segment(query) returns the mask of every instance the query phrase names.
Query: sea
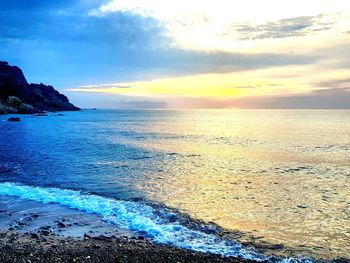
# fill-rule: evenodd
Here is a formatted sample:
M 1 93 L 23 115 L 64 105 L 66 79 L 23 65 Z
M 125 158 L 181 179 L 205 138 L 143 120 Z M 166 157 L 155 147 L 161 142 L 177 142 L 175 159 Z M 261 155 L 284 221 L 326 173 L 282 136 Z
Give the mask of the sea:
M 269 262 L 303 262 L 332 261 L 338 258 L 350 263 L 350 111 L 334 110 L 231 110 L 85 110 L 77 112 L 51 113 L 47 116 L 21 115 L 21 122 L 8 122 L 9 115 L 0 115 L 0 196 L 60 206 L 99 216 L 102 221 L 121 229 L 126 229 L 144 236 L 158 243 L 196 251 Z

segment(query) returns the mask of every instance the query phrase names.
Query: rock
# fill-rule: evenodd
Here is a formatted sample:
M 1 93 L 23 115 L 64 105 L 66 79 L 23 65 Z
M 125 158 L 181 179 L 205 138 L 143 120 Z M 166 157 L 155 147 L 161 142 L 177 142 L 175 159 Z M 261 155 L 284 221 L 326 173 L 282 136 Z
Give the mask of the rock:
M 48 114 L 46 113 L 38 113 L 36 114 L 32 115 L 34 116 L 48 116 Z
M 40 236 L 36 233 L 31 233 L 31 238 L 38 239 L 39 237 Z
M 33 221 L 33 218 L 29 216 L 24 218 L 25 221 L 29 221 L 29 222 Z
M 341 257 L 339 258 L 338 258 L 332 261 L 335 263 L 348 263 L 349 261 L 349 259 Z
M 297 205 L 297 207 L 303 209 L 308 208 L 306 205 Z
M 65 224 L 62 222 L 58 222 L 57 225 L 58 227 L 63 228 L 67 227 L 66 224 Z
M 21 121 L 20 118 L 16 117 L 11 117 L 7 120 L 10 122 L 17 122 Z
M 41 234 L 46 235 L 44 236 L 48 236 L 51 232 L 50 230 L 44 229 L 45 230 L 41 230 Z
M 108 240 L 106 241 L 112 240 L 112 238 L 108 236 L 101 235 L 97 237 L 95 237 L 95 240 L 100 240 L 105 241 Z
M 61 94 L 51 86 L 49 86 L 42 84 L 29 84 L 26 79 L 21 69 L 15 66 L 11 66 L 6 62 L 0 62 L 0 114 L 16 113 L 25 114 L 40 113 L 44 111 L 75 111 L 80 109 L 71 104 L 66 96 Z

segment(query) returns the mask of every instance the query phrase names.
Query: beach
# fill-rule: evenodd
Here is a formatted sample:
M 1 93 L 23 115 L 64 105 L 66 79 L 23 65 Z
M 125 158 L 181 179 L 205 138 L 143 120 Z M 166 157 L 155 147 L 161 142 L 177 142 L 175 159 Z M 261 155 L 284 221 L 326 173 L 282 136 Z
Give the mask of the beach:
M 219 255 L 204 253 L 198 253 L 160 244 L 156 244 L 150 239 L 127 230 L 118 228 L 101 220 L 97 215 L 84 213 L 52 204 L 43 204 L 12 198 L 0 197 L 0 263 L 35 262 L 161 262 L 231 262 L 256 262 L 253 261 L 235 258 L 225 258 Z
M 102 237 L 89 238 L 85 239 L 69 238 L 63 238 L 55 236 L 40 235 L 33 237 L 33 234 L 19 234 L 15 232 L 9 231 L 5 233 L 0 233 L 0 262 L 5 263 L 40 262 L 148 262 L 152 263 L 157 262 L 161 263 L 180 262 L 188 263 L 201 262 L 205 263 L 210 262 L 216 263 L 227 262 L 235 263 L 242 262 L 255 262 L 251 261 L 233 258 L 224 258 L 216 255 L 186 251 L 163 245 L 156 245 L 151 242 L 143 240 L 123 238 L 115 238 L 111 239 Z

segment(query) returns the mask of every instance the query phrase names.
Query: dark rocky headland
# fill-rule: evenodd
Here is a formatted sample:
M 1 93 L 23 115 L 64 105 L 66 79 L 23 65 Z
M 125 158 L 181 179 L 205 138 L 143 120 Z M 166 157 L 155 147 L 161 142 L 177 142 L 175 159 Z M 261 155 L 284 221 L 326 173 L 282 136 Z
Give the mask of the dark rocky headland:
M 51 86 L 49 86 L 42 84 L 29 84 L 26 79 L 21 69 L 15 66 L 11 66 L 6 62 L 0 62 L 0 114 L 18 113 L 19 114 L 30 114 L 48 111 L 52 112 L 59 111 L 77 111 L 79 108 L 70 103 L 67 97 L 60 93 Z

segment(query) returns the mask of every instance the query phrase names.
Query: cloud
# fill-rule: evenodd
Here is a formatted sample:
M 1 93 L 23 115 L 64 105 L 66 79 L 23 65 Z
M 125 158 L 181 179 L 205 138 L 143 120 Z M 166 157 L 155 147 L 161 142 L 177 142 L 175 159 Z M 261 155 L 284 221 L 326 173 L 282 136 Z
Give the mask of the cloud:
M 281 94 L 294 93 L 298 90 L 304 91 L 314 87 L 310 85 L 315 79 L 321 80 L 327 78 L 321 78 L 316 75 L 309 75 L 309 79 L 305 78 L 300 78 L 300 74 L 306 74 L 313 71 L 314 66 L 302 64 L 293 66 L 289 65 L 270 67 L 266 66 L 254 70 L 250 68 L 233 71 L 225 72 L 205 73 L 199 73 L 190 74 L 190 68 L 186 75 L 167 77 L 160 77 L 148 80 L 107 84 L 100 84 L 70 88 L 69 91 L 94 93 L 105 93 L 122 94 L 132 96 L 136 96 L 143 95 L 153 97 L 164 96 L 191 97 L 221 97 L 232 97 L 252 95 Z M 291 73 L 298 76 L 295 78 L 285 77 L 285 73 Z M 118 88 L 126 86 L 129 88 Z M 182 68 L 183 71 L 188 68 Z M 194 69 L 198 72 L 198 68 Z
M 147 97 L 137 96 L 130 97 L 121 95 L 113 94 L 114 95 L 108 94 L 96 93 L 92 96 L 87 93 L 73 92 L 65 92 L 69 97 L 71 101 L 77 105 L 82 108 L 91 108 L 114 109 L 162 109 L 167 108 L 167 102 L 162 100 Z
M 234 86 L 232 86 L 232 88 L 243 89 L 254 89 L 266 87 L 276 87 L 281 85 L 282 84 L 271 83 L 273 84 L 257 85 L 252 86 L 250 85 Z
M 189 97 L 183 98 L 173 98 L 168 101 L 168 107 L 171 108 L 236 108 L 259 109 L 350 109 L 350 89 L 325 89 L 319 90 L 305 94 L 299 94 L 283 96 L 275 96 L 247 97 L 232 99 L 202 98 L 193 98 Z
M 251 0 L 242 1 L 238 4 L 229 0 L 212 0 L 192 1 L 180 0 L 171 2 L 154 0 L 143 1 L 139 0 L 130 1 L 126 0 L 111 0 L 91 12 L 98 16 L 103 16 L 107 14 L 122 12 L 129 12 L 142 17 L 152 17 L 164 26 L 166 35 L 171 39 L 173 45 L 184 49 L 212 51 L 217 50 L 235 52 L 259 53 L 270 52 L 287 52 L 297 46 L 299 50 L 309 51 L 317 46 L 328 46 L 330 41 L 340 43 L 343 39 L 343 30 L 349 23 L 350 8 L 347 0 L 340 0 L 331 2 L 327 0 L 296 0 L 292 1 L 268 0 L 263 1 Z M 290 37 L 299 38 L 298 42 L 281 41 Z M 315 36 L 316 42 L 310 41 L 309 35 Z M 269 42 L 263 41 L 268 39 Z
M 81 86 L 82 89 L 95 89 L 102 88 L 106 89 L 110 88 L 117 89 L 128 89 L 132 87 L 133 86 L 127 85 L 110 84 L 102 84 L 98 85 L 91 85 Z
M 262 24 L 254 25 L 250 23 L 242 24 L 233 24 L 230 32 L 234 31 L 238 33 L 241 40 L 252 40 L 274 38 L 282 38 L 304 36 L 320 31 L 323 31 L 331 29 L 335 22 L 329 19 L 329 16 L 323 15 L 314 16 L 305 16 L 289 18 L 272 21 Z
M 78 2 L 93 2 L 98 5 L 99 1 L 64 1 L 46 1 L 41 5 L 35 5 L 28 7 L 25 1 L 13 1 L 17 4 L 4 4 L 0 9 L 0 56 L 2 60 L 6 60 L 21 67 L 31 82 L 45 82 L 59 87 L 75 85 L 82 85 L 97 82 L 111 82 L 116 80 L 120 81 L 134 77 L 137 73 L 142 71 L 147 63 L 145 56 L 150 57 L 152 52 L 156 56 L 156 50 L 162 46 L 167 46 L 162 29 L 154 19 L 137 16 L 127 13 L 112 14 L 102 17 L 92 17 L 87 14 L 92 6 L 77 5 Z
M 163 28 L 161 28 L 156 20 L 133 15 L 129 13 L 117 13 L 102 17 L 93 17 L 86 14 L 89 10 L 81 6 L 76 6 L 63 1 L 59 5 L 54 1 L 52 5 L 46 5 L 25 9 L 25 5 L 18 5 L 18 9 L 11 9 L 7 10 L 2 8 L 0 12 L 1 25 L 0 38 L 11 38 L 15 40 L 23 40 L 54 41 L 58 43 L 66 43 L 67 41 L 78 42 L 86 41 L 113 44 L 118 47 L 126 47 L 131 48 L 135 42 L 137 44 L 142 42 L 144 46 L 149 46 L 150 40 L 160 40 Z M 156 43 L 152 41 L 152 45 Z
M 237 72 L 241 71 L 290 65 L 308 65 L 316 63 L 324 58 L 322 56 L 287 54 L 271 54 L 267 53 L 261 54 L 249 54 L 231 53 L 219 51 L 207 52 L 189 50 L 185 50 L 173 48 L 166 48 L 144 54 L 142 61 L 139 57 L 129 56 L 129 65 L 142 67 L 144 71 L 149 73 L 149 76 L 144 77 L 143 80 L 150 80 L 155 78 L 174 77 L 188 76 L 189 75 L 211 73 L 220 73 Z
M 339 89 L 346 88 L 350 88 L 350 78 L 347 78 L 343 79 L 331 80 L 319 82 L 316 83 L 316 86 L 320 87 L 337 88 L 341 88 Z
M 232 98 L 238 94 L 266 94 L 271 91 L 273 96 L 277 91 L 283 94 L 323 87 L 341 88 L 348 84 L 331 82 L 332 79 L 346 79 L 346 75 L 335 75 L 334 71 L 349 68 L 349 39 L 347 32 L 350 20 L 343 15 L 334 14 L 339 10 L 345 14 L 350 14 L 347 1 L 340 0 L 332 4 L 322 0 L 298 0 L 285 2 L 274 0 L 258 1 L 247 0 L 238 6 L 231 1 L 225 0 L 211 1 L 207 0 L 193 1 L 120 0 L 116 1 L 98 0 L 73 1 L 69 0 L 43 0 L 29 1 L 14 0 L 3 2 L 0 11 L 0 58 L 22 67 L 30 82 L 42 82 L 54 85 L 61 90 L 70 87 L 80 87 L 86 91 L 85 95 L 75 92 L 73 96 L 76 103 L 101 94 L 92 94 L 86 92 L 106 90 L 136 96 L 142 96 L 148 92 L 144 85 L 152 92 L 153 97 L 142 99 L 152 101 L 155 96 L 166 94 L 185 97 L 200 96 L 205 93 L 210 97 L 226 94 Z M 207 79 L 201 75 L 215 75 L 215 79 Z M 294 66 L 309 70 L 293 71 Z M 254 75 L 257 69 L 262 70 L 259 76 Z M 102 97 L 100 102 L 109 100 L 108 96 Z M 224 77 L 230 73 L 236 74 L 231 78 Z M 154 81 L 159 84 L 157 89 L 153 87 Z M 170 82 L 158 83 L 170 78 Z M 322 50 L 318 44 L 327 46 Z M 318 15 L 328 13 L 336 15 Z M 140 83 L 137 88 L 133 83 Z M 115 99 L 109 104 L 114 105 Z M 190 88 L 195 85 L 195 91 Z M 209 103 L 212 99 L 206 98 Z
M 1 3 L 0 14 L 1 23 L 0 26 L 0 39 L 21 39 L 30 37 L 34 38 L 38 35 L 39 31 L 43 30 L 47 24 L 45 22 L 49 16 L 49 13 L 68 4 L 69 4 L 70 0 L 64 0 L 60 1 L 56 0 L 50 1 L 43 0 L 29 1 L 14 0 L 12 1 L 4 1 Z
M 115 107 L 115 108 L 122 109 L 164 109 L 167 107 L 167 103 L 158 101 L 144 100 L 140 100 L 138 101 L 122 101 L 116 104 Z
M 4 5 L 0 11 L 0 55 L 3 60 L 7 60 L 22 67 L 29 76 L 30 81 L 45 82 L 61 87 L 80 86 L 92 83 L 101 83 L 128 82 L 136 80 L 203 73 L 227 72 L 277 66 L 310 64 L 317 63 L 323 55 L 283 53 L 270 49 L 269 52 L 253 53 L 230 52 L 223 50 L 213 50 L 209 51 L 184 49 L 173 46 L 172 39 L 167 33 L 168 28 L 160 18 L 160 13 L 165 10 L 168 15 L 185 23 L 200 21 L 209 26 L 215 14 L 208 9 L 209 14 L 195 11 L 185 4 L 170 4 L 176 5 L 175 12 L 170 8 L 168 3 L 164 3 L 159 6 L 156 0 L 153 6 L 148 6 L 150 11 L 146 12 L 148 3 L 140 2 L 133 7 L 131 3 L 127 1 L 36 1 L 34 5 L 29 6 L 26 2 L 15 0 Z M 178 17 L 184 7 L 189 15 L 182 20 L 183 16 Z M 91 15 L 91 10 L 106 10 L 99 15 Z M 42 71 L 42 65 L 47 65 L 47 73 Z
M 245 89 L 255 89 L 258 87 L 256 86 L 235 86 L 232 88 Z
M 254 97 L 244 98 L 233 100 L 227 100 L 225 107 L 252 108 L 272 108 L 311 109 L 350 109 L 350 88 L 335 88 L 331 89 L 321 89 L 305 94 L 300 94 L 281 96 L 274 96 Z

